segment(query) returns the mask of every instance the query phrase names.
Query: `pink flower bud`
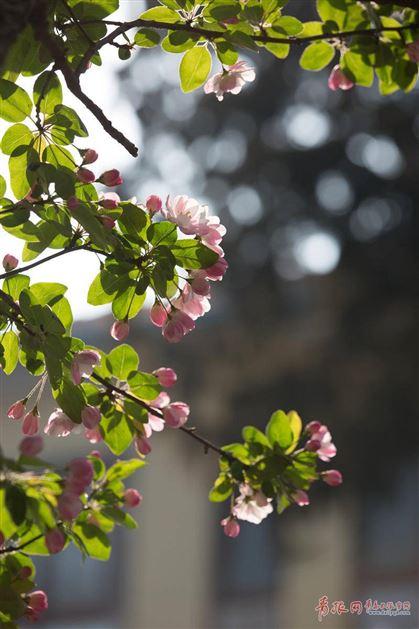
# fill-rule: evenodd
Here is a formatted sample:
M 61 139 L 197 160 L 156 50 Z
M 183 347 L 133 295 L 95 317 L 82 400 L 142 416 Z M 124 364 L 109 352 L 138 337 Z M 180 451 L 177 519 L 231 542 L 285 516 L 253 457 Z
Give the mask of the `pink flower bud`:
M 328 82 L 328 86 L 332 91 L 336 91 L 338 89 L 345 90 L 345 91 L 350 89 L 355 85 L 343 72 L 340 68 L 339 63 L 333 67 L 333 68 L 329 77 Z
M 238 536 L 240 532 L 240 526 L 236 519 L 232 517 L 229 517 L 222 520 L 221 523 L 224 529 L 224 534 L 229 537 L 234 538 Z
M 304 506 L 309 505 L 310 501 L 308 496 L 306 492 L 302 490 L 296 490 L 292 495 L 291 497 L 298 506 Z
M 210 267 L 205 269 L 205 273 L 208 278 L 213 281 L 221 281 L 228 268 L 228 264 L 224 257 L 220 257 L 218 261 Z
M 18 265 L 18 259 L 14 256 L 11 254 L 6 254 L 3 259 L 3 267 L 6 272 L 8 272 L 14 270 Z
M 310 452 L 315 452 L 320 449 L 321 445 L 321 443 L 319 440 L 315 439 L 310 439 L 307 443 L 306 442 L 305 449 Z
M 178 428 L 184 425 L 186 422 L 190 413 L 190 408 L 186 403 L 180 402 L 173 402 L 166 407 L 163 411 L 164 419 L 169 426 L 173 428 Z
M 162 327 L 165 323 L 167 319 L 168 315 L 166 309 L 162 305 L 156 302 L 151 309 L 149 314 L 151 322 L 158 327 Z
M 50 554 L 55 554 L 60 552 L 64 548 L 66 539 L 64 533 L 58 528 L 48 530 L 45 536 L 45 542 L 47 547 Z
M 173 369 L 162 367 L 152 372 L 157 378 L 161 386 L 167 388 L 171 387 L 176 383 L 177 379 L 177 374 Z
M 88 184 L 93 183 L 96 179 L 96 178 L 93 172 L 86 168 L 82 167 L 77 170 L 76 175 L 78 180 L 84 183 Z
M 47 596 L 45 592 L 41 590 L 37 590 L 32 592 L 27 595 L 27 600 L 28 604 L 35 613 L 48 609 L 48 600 Z
M 114 209 L 116 209 L 120 203 L 120 198 L 118 194 L 113 192 L 108 192 L 103 195 L 103 198 L 99 200 L 99 205 L 104 208 L 109 210 Z
M 19 445 L 19 450 L 23 456 L 31 457 L 35 457 L 42 451 L 44 443 L 42 436 L 29 436 L 22 439 Z
M 84 350 L 77 352 L 72 361 L 71 372 L 74 384 L 79 385 L 81 382 L 83 377 L 89 377 L 92 375 L 94 368 L 100 361 L 100 354 L 93 350 Z
M 82 150 L 81 153 L 83 157 L 83 164 L 91 164 L 95 162 L 98 158 L 98 153 L 93 149 L 85 149 L 87 150 Z
M 76 425 L 61 409 L 55 409 L 51 414 L 48 420 L 47 424 L 44 429 L 44 433 L 54 437 L 66 437 L 69 435 Z
M 102 457 L 101 458 L 101 454 L 98 450 L 94 450 L 90 452 L 90 456 L 92 456 L 96 458 L 101 459 Z
M 125 490 L 124 495 L 124 502 L 125 506 L 132 508 L 139 506 L 142 501 L 143 497 L 137 490 L 132 488 L 129 488 Z
M 85 487 L 89 485 L 93 479 L 94 472 L 92 463 L 87 459 L 83 457 L 79 457 L 72 460 L 69 464 L 70 475 L 70 479 L 79 481 Z
M 29 566 L 24 566 L 20 569 L 19 574 L 20 579 L 24 580 L 29 578 L 32 574 L 32 568 Z
M 306 432 L 310 435 L 312 435 L 317 432 L 318 432 L 322 425 L 320 422 L 316 421 L 312 421 L 308 423 L 305 428 Z
M 25 410 L 25 400 L 19 400 L 11 405 L 8 410 L 7 415 L 9 419 L 18 420 L 22 418 L 24 414 Z
M 196 272 L 192 272 L 193 274 L 191 278 L 191 282 L 190 282 L 193 292 L 204 297 L 210 295 L 210 286 L 204 271 L 198 271 Z
M 105 228 L 109 230 L 111 230 L 115 227 L 116 221 L 116 220 L 111 217 L 107 216 L 99 216 L 100 220 Z
M 59 497 L 58 502 L 58 511 L 62 519 L 68 521 L 75 519 L 82 510 L 83 506 L 82 502 L 76 494 L 66 491 Z
M 30 436 L 34 435 L 38 432 L 39 428 L 39 416 L 35 410 L 33 410 L 25 415 L 22 426 L 22 431 L 24 435 Z
M 331 469 L 333 470 L 328 470 L 322 473 L 321 475 L 324 482 L 329 485 L 333 487 L 338 486 L 343 483 L 343 477 L 340 471 Z
M 70 211 L 70 212 L 76 209 L 79 205 L 79 200 L 77 197 L 73 196 L 72 196 L 67 199 L 67 206 Z
M 99 426 L 96 427 L 92 429 L 86 429 L 84 435 L 87 440 L 91 443 L 95 444 L 101 442 L 103 439 L 102 435 L 100 431 Z
M 101 418 L 101 414 L 99 409 L 90 405 L 84 407 L 81 413 L 81 417 L 83 425 L 88 429 L 92 429 L 96 427 L 99 423 Z
M 156 213 L 162 210 L 162 201 L 160 197 L 156 195 L 151 195 L 147 198 L 146 203 L 146 208 L 152 217 L 155 213 Z
M 149 441 L 146 437 L 142 437 L 138 436 L 135 439 L 135 448 L 138 453 L 145 456 L 149 454 L 152 450 L 151 445 Z
M 111 187 L 117 186 L 123 183 L 123 179 L 120 173 L 117 169 L 111 169 L 113 170 L 106 171 L 99 177 L 98 181 L 106 186 Z
M 115 321 L 111 327 L 110 333 L 113 338 L 118 341 L 122 341 L 127 338 L 129 334 L 130 328 L 128 321 Z

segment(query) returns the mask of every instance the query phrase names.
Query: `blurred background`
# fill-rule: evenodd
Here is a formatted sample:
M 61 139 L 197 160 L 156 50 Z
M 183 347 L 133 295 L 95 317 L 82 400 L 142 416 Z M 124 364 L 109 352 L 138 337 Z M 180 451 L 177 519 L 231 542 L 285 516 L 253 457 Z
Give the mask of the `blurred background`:
M 238 96 L 227 96 L 222 104 L 201 91 L 185 96 L 178 87 L 178 57 L 158 50 L 139 50 L 128 64 L 118 62 L 116 48 L 106 52 L 105 68 L 84 79 L 93 94 L 101 76 L 105 109 L 141 143 L 140 160 L 124 162 L 124 195 L 144 200 L 148 194 L 187 194 L 209 204 L 229 230 L 224 243 L 230 269 L 223 283 L 214 286 L 211 312 L 197 322 L 197 329 L 174 348 L 164 343 L 143 312 L 136 318 L 130 340 L 139 352 L 144 370 L 171 365 L 180 375 L 174 398 L 191 402 L 192 424 L 217 443 L 238 440 L 241 427 L 249 422 L 263 428 L 272 410 L 296 408 L 306 422 L 317 418 L 329 426 L 339 451 L 332 465 L 343 471 L 344 484 L 336 489 L 314 486 L 309 507 L 294 507 L 258 526 L 244 525 L 237 540 L 224 538 L 219 522 L 228 508 L 207 503 L 207 492 L 216 473 L 217 459 L 174 430 L 153 436 L 149 467 L 135 476 L 145 500 L 137 513 L 138 531 L 116 531 L 111 562 L 82 561 L 76 550 L 38 562 L 38 584 L 49 593 L 50 608 L 38 626 L 48 629 L 307 629 L 318 626 L 316 607 L 321 596 L 350 605 L 353 600 L 412 601 L 411 616 L 328 615 L 321 624 L 330 628 L 417 629 L 418 558 L 418 330 L 417 326 L 419 90 L 383 98 L 375 89 L 356 88 L 344 94 L 327 90 L 327 70 L 316 74 L 300 71 L 295 51 L 285 63 L 263 54 L 244 56 L 257 70 L 257 79 Z M 79 291 L 75 334 L 107 350 L 114 344 L 107 333 L 112 319 L 106 312 L 86 310 Z M 1 376 L 3 439 L 12 454 L 18 435 L 5 421 L 5 410 L 26 384 L 22 370 L 7 380 Z M 40 266 L 36 279 L 66 272 L 72 280 L 73 294 L 98 271 L 72 258 L 70 267 Z M 90 450 L 74 436 L 64 442 L 49 439 L 47 453 L 51 461 Z M 114 141 L 98 134 L 98 145 L 105 167 L 120 166 Z M 146 5 L 135 1 L 122 3 L 121 16 L 136 17 Z M 296 14 L 308 19 L 315 15 L 310 3 L 298 3 Z

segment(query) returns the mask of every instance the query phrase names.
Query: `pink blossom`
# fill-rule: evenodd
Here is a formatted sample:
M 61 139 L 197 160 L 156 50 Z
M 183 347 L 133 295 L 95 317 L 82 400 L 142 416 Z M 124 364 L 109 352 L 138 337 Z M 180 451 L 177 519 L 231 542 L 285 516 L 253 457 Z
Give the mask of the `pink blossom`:
M 338 486 L 343 483 L 343 478 L 341 472 L 337 470 L 331 469 L 333 470 L 328 470 L 322 473 L 321 475 L 324 482 L 333 487 Z
M 146 208 L 152 217 L 155 213 L 156 213 L 162 210 L 162 201 L 160 197 L 156 195 L 151 195 L 147 198 L 146 203 Z
M 180 228 L 182 232 L 188 235 L 198 234 L 207 221 L 208 207 L 200 204 L 196 200 L 185 195 L 176 196 L 172 201 L 168 196 L 166 204 L 166 209 L 162 210 L 164 215 L 167 220 L 174 223 Z
M 172 387 L 176 383 L 177 379 L 177 374 L 173 369 L 169 368 L 162 367 L 152 372 L 157 378 L 161 386 L 167 388 Z
M 135 448 L 138 453 L 145 456 L 149 454 L 152 450 L 151 445 L 149 441 L 146 437 L 141 436 L 137 436 L 135 439 Z
M 316 441 L 320 442 L 320 447 L 316 450 L 317 454 L 322 461 L 328 462 L 331 458 L 335 456 L 337 451 L 335 446 L 332 442 L 332 438 L 330 433 L 326 425 L 321 425 L 319 429 L 311 435 L 311 441 Z
M 206 83 L 204 87 L 205 94 L 214 93 L 219 101 L 222 101 L 225 93 L 229 92 L 233 94 L 239 94 L 245 83 L 254 81 L 256 75 L 254 69 L 244 61 L 237 61 L 234 65 L 227 67 L 223 72 L 213 75 Z
M 39 416 L 35 409 L 25 415 L 22 426 L 22 431 L 24 435 L 33 436 L 38 432 L 39 428 Z
M 138 506 L 139 506 L 142 501 L 143 497 L 142 494 L 135 489 L 131 488 L 127 488 L 124 493 L 124 503 L 127 507 L 134 508 Z
M 179 297 L 173 302 L 173 306 L 180 311 L 187 315 L 190 319 L 195 320 L 203 315 L 211 309 L 209 298 L 195 293 L 190 285 L 186 283 Z
M 111 327 L 110 333 L 113 338 L 118 341 L 122 341 L 127 338 L 129 334 L 130 328 L 128 321 L 115 321 Z
M 210 296 L 210 287 L 209 283 L 207 279 L 206 272 L 203 270 L 198 270 L 196 271 L 191 271 L 190 276 L 190 284 L 192 289 L 195 294 L 206 297 Z
M 99 201 L 99 205 L 105 209 L 111 210 L 112 209 L 116 209 L 120 203 L 120 198 L 118 194 L 114 192 L 108 192 L 103 194 L 103 199 L 102 197 Z
M 312 439 L 308 440 L 305 446 L 305 449 L 310 452 L 315 452 L 319 450 L 321 446 L 321 442 L 317 439 L 310 438 Z
M 215 281 L 221 281 L 228 268 L 228 264 L 224 257 L 220 257 L 219 260 L 210 267 L 204 270 L 206 274 L 209 279 Z
M 59 498 L 57 507 L 60 515 L 63 520 L 67 520 L 69 521 L 75 519 L 81 511 L 83 507 L 83 505 L 79 497 L 75 494 L 71 492 L 64 492 Z
M 305 506 L 309 505 L 310 501 L 308 496 L 306 492 L 302 490 L 296 490 L 292 495 L 291 497 L 298 506 Z
M 167 407 L 170 402 L 170 397 L 167 393 L 163 391 L 159 393 L 159 394 L 155 399 L 150 402 L 150 406 L 160 409 Z
M 172 428 L 179 428 L 185 424 L 187 420 L 190 413 L 190 408 L 186 403 L 180 402 L 173 402 L 166 407 L 163 411 L 164 419 L 167 425 L 168 425 Z
M 90 164 L 95 162 L 98 158 L 98 153 L 93 149 L 86 149 L 81 151 L 83 158 L 83 164 Z
M 234 538 L 238 536 L 240 532 L 240 525 L 234 517 L 229 516 L 221 521 L 221 526 L 223 526 L 224 534 L 229 537 Z
M 18 401 L 13 403 L 9 408 L 7 412 L 7 415 L 9 419 L 18 420 L 22 418 L 25 412 L 25 408 L 26 400 L 20 400 Z
M 223 237 L 226 233 L 226 227 L 220 223 L 219 217 L 215 216 L 208 216 L 206 223 L 200 230 L 199 235 L 201 236 L 202 242 L 210 248 L 215 247 L 221 243 Z
M 98 181 L 109 187 L 117 186 L 123 183 L 123 179 L 120 173 L 117 169 L 113 169 L 106 171 L 99 177 Z
M 354 84 L 344 73 L 340 68 L 339 63 L 333 67 L 333 68 L 329 77 L 328 82 L 328 86 L 332 91 L 336 91 L 338 89 L 344 90 L 348 90 L 352 88 Z
M 76 425 L 61 409 L 57 408 L 52 412 L 44 429 L 44 433 L 54 437 L 65 437 L 69 435 Z
M 419 40 L 418 38 L 415 42 L 411 43 L 406 46 L 406 51 L 411 61 L 415 63 L 419 63 Z
M 82 167 L 77 170 L 76 175 L 79 181 L 83 182 L 84 183 L 89 184 L 94 182 L 96 178 L 93 172 L 86 168 Z
M 61 552 L 65 545 L 66 538 L 62 531 L 58 528 L 54 528 L 47 531 L 45 538 L 45 542 L 47 547 L 50 554 L 55 554 Z
M 187 333 L 194 329 L 195 325 L 193 319 L 186 313 L 176 309 L 170 314 L 168 319 L 163 328 L 162 333 L 164 337 L 168 342 L 173 343 L 179 342 Z
M 152 413 L 148 413 L 148 422 L 143 425 L 144 434 L 147 439 L 150 438 L 153 432 L 162 432 L 165 426 L 165 422 L 162 418 L 157 416 Z
M 7 272 L 9 272 L 15 269 L 18 265 L 18 259 L 14 256 L 11 254 L 6 254 L 3 259 L 3 262 L 2 262 L 4 270 Z
M 99 426 L 95 426 L 97 427 L 90 429 L 86 429 L 84 435 L 87 440 L 91 443 L 95 444 L 101 442 L 103 439 L 102 435 L 100 431 Z
M 38 436 L 29 436 L 22 439 L 19 445 L 19 449 L 22 455 L 29 457 L 34 457 L 38 455 L 42 451 L 44 443 L 42 436 L 36 435 Z
M 270 514 L 273 510 L 271 503 L 272 499 L 265 496 L 262 491 L 258 490 L 258 491 L 255 490 L 247 484 L 240 484 L 240 495 L 236 498 L 232 513 L 236 518 L 256 524 L 258 524 Z
M 111 230 L 115 227 L 116 221 L 114 218 L 108 216 L 102 215 L 104 216 L 100 216 L 99 218 L 103 225 L 106 229 Z
M 27 601 L 29 605 L 33 611 L 38 612 L 48 609 L 48 600 L 47 596 L 45 592 L 41 590 L 30 592 L 27 596 Z
M 100 422 L 101 416 L 100 410 L 96 407 L 89 405 L 84 407 L 81 413 L 81 417 L 83 425 L 88 429 L 92 429 L 96 427 Z
M 312 435 L 317 432 L 321 428 L 322 424 L 318 421 L 312 421 L 308 423 L 305 428 L 306 432 L 310 435 Z
M 78 198 L 74 196 L 72 196 L 67 199 L 67 206 L 70 211 L 70 212 L 76 209 L 79 205 L 79 203 L 80 203 Z
M 159 302 L 155 302 L 149 313 L 150 319 L 153 324 L 158 327 L 163 327 L 168 318 L 168 314 L 165 308 Z
M 100 360 L 100 355 L 97 351 L 91 350 L 83 350 L 76 353 L 72 361 L 71 370 L 72 377 L 74 384 L 79 385 L 81 382 L 83 377 L 90 377 L 92 374 L 95 366 L 99 364 Z

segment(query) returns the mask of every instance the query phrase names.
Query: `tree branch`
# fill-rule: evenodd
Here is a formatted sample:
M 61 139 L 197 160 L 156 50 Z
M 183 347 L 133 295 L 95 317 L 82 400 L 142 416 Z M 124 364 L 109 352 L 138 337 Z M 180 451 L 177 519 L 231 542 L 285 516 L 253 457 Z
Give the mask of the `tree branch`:
M 124 134 L 114 127 L 112 123 L 105 115 L 100 107 L 82 91 L 79 80 L 79 76 L 75 74 L 67 62 L 65 55 L 55 36 L 49 31 L 46 13 L 46 8 L 44 4 L 39 11 L 35 12 L 32 18 L 32 22 L 37 39 L 45 44 L 51 53 L 55 61 L 57 67 L 63 75 L 69 89 L 86 107 L 96 118 L 100 123 L 105 131 L 119 143 L 134 157 L 138 157 L 138 149 Z

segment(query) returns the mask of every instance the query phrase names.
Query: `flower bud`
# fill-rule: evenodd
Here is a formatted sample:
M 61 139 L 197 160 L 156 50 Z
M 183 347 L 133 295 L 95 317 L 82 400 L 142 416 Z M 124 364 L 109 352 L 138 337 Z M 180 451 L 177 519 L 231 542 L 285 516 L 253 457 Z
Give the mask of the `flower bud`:
M 147 198 L 146 203 L 146 208 L 152 217 L 155 213 L 156 213 L 162 210 L 162 201 L 160 197 L 156 195 L 151 195 Z
M 44 443 L 42 436 L 36 435 L 38 436 L 29 436 L 22 439 L 19 445 L 19 450 L 23 456 L 31 457 L 35 457 L 42 451 Z
M 100 410 L 96 407 L 89 405 L 84 407 L 81 413 L 81 417 L 83 425 L 88 429 L 92 429 L 96 427 L 100 422 L 101 416 Z
M 162 305 L 156 302 L 151 309 L 149 314 L 151 322 L 158 327 L 162 327 L 165 323 L 167 319 L 168 315 L 166 309 Z
M 58 528 L 48 530 L 45 536 L 45 542 L 47 547 L 50 554 L 55 554 L 60 552 L 64 548 L 66 539 L 64 533 Z
M 344 73 L 340 68 L 339 64 L 336 64 L 333 68 L 329 77 L 328 82 L 328 86 L 332 91 L 336 91 L 338 89 L 345 90 L 345 91 L 350 89 L 355 85 Z
M 91 443 L 95 444 L 101 442 L 103 439 L 99 426 L 94 427 L 96 428 L 90 429 L 86 429 L 84 435 L 87 440 Z
M 96 178 L 93 172 L 86 168 L 82 167 L 77 170 L 76 175 L 78 180 L 84 183 L 88 184 L 93 183 L 96 179 Z
M 149 454 L 152 450 L 151 445 L 149 441 L 146 437 L 137 436 L 135 439 L 135 448 L 138 453 L 145 456 Z
M 229 537 L 234 538 L 238 536 L 240 532 L 240 526 L 236 519 L 232 517 L 229 517 L 222 520 L 221 523 L 224 529 L 224 534 Z
M 162 367 L 152 372 L 157 378 L 161 386 L 167 388 L 171 387 L 176 383 L 177 379 L 177 374 L 173 369 Z
M 116 220 L 111 217 L 107 216 L 99 216 L 100 220 L 105 228 L 109 230 L 111 230 L 115 227 L 116 221 Z
M 173 428 L 178 428 L 184 425 L 188 418 L 190 412 L 190 408 L 186 403 L 180 402 L 175 402 L 170 404 L 165 408 L 163 410 L 164 419 L 169 426 Z
M 104 172 L 99 178 L 98 181 L 106 186 L 111 187 L 117 186 L 123 183 L 123 179 L 120 173 L 117 169 L 113 169 Z
M 93 479 L 94 472 L 92 463 L 87 459 L 83 457 L 79 457 L 72 460 L 69 464 L 70 475 L 70 479 L 80 481 L 78 482 L 83 483 L 84 487 L 89 485 Z
M 343 481 L 343 477 L 340 471 L 331 469 L 333 470 L 328 470 L 322 473 L 321 476 L 324 482 L 330 486 L 335 487 L 335 486 L 339 486 Z
M 298 490 L 293 493 L 291 497 L 298 506 L 304 506 L 309 505 L 310 501 L 308 495 L 305 491 L 301 490 Z
M 48 600 L 47 596 L 45 592 L 41 590 L 37 590 L 32 592 L 27 595 L 28 599 L 27 601 L 29 606 L 36 612 L 45 611 L 48 607 Z
M 26 414 L 23 421 L 22 427 L 22 431 L 24 435 L 33 436 L 38 432 L 39 428 L 39 416 L 36 410 L 34 410 Z
M 112 210 L 112 209 L 116 209 L 120 203 L 120 198 L 118 194 L 113 192 L 108 192 L 103 195 L 103 196 L 104 197 L 99 200 L 99 205 L 105 209 Z
M 81 511 L 83 507 L 82 503 L 78 496 L 72 492 L 66 491 L 59 497 L 58 502 L 57 508 L 60 515 L 63 520 L 69 521 L 75 519 Z
M 313 435 L 314 433 L 318 432 L 322 425 L 320 422 L 316 421 L 311 421 L 306 425 L 305 430 L 309 435 Z
M 70 211 L 70 212 L 76 209 L 79 205 L 79 200 L 77 197 L 73 196 L 72 196 L 67 199 L 67 207 Z
M 6 272 L 8 272 L 14 270 L 18 265 L 18 259 L 14 256 L 11 254 L 6 254 L 3 259 L 3 267 Z
M 95 162 L 98 158 L 98 153 L 93 149 L 85 149 L 87 150 L 82 150 L 80 151 L 83 157 L 83 164 L 91 164 Z
M 312 439 L 308 440 L 305 446 L 305 449 L 310 452 L 316 452 L 321 447 L 321 443 L 319 440 L 315 439 Z
M 137 490 L 132 488 L 129 488 L 125 490 L 124 495 L 124 502 L 125 506 L 132 508 L 139 506 L 142 501 L 143 497 Z
M 33 571 L 31 567 L 29 566 L 24 566 L 20 569 L 19 574 L 19 578 L 23 580 L 27 579 L 30 577 L 31 577 Z
M 26 401 L 24 400 L 19 400 L 11 405 L 8 410 L 7 415 L 9 419 L 18 420 L 22 418 L 25 412 L 25 407 Z
M 129 334 L 130 328 L 128 321 L 115 321 L 111 327 L 110 333 L 113 338 L 118 341 L 122 341 L 127 338 Z

